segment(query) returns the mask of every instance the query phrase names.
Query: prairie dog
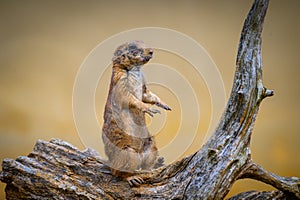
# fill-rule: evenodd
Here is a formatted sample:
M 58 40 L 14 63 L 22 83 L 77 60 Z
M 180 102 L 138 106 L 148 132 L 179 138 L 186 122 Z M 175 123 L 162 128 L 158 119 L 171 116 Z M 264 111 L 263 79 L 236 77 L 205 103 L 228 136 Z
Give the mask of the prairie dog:
M 116 50 L 112 59 L 113 63 L 112 75 L 109 92 L 105 108 L 104 117 L 104 124 L 102 130 L 102 137 L 104 144 L 105 150 L 111 170 L 112 174 L 127 180 L 131 186 L 140 184 L 143 182 L 142 178 L 134 175 L 136 170 L 150 170 L 162 165 L 163 159 L 158 157 L 158 151 L 153 136 L 151 136 L 147 128 L 145 118 L 145 112 L 151 116 L 161 111 L 149 107 L 153 104 L 166 110 L 172 109 L 158 97 L 148 89 L 142 72 L 140 68 L 151 59 L 153 54 L 153 49 L 149 48 L 141 41 L 132 41 L 121 45 Z

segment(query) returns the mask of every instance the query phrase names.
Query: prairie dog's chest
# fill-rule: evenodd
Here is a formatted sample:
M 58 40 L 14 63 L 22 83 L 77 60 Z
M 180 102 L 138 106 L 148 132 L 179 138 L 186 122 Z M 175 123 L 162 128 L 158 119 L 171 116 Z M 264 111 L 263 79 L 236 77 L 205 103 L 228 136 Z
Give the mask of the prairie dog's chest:
M 141 99 L 142 99 L 142 95 L 143 77 L 143 73 L 139 70 L 128 71 L 127 76 L 128 86 L 130 91 L 136 98 Z

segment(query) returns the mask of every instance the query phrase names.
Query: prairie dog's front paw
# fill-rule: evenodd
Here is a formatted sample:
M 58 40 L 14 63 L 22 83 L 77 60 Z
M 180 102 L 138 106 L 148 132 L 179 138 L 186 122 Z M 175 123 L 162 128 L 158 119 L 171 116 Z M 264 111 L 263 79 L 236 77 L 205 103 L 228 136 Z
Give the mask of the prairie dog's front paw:
M 170 110 L 171 112 L 171 108 L 166 104 L 161 102 L 157 102 L 156 104 L 157 106 L 162 108 L 166 110 Z
M 152 118 L 154 114 L 161 114 L 161 112 L 159 110 L 151 108 L 148 108 L 146 111 L 146 113 L 150 115 Z
M 155 115 L 153 114 L 158 114 L 156 113 L 160 114 L 162 113 L 158 110 L 153 108 L 147 107 L 149 106 L 145 106 L 143 107 L 142 107 L 141 111 L 148 114 L 152 117 Z

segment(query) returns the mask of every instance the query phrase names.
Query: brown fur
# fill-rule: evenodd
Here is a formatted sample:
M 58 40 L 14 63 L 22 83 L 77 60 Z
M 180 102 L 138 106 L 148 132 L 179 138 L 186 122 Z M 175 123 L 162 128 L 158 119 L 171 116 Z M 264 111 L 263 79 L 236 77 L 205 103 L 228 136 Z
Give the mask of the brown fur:
M 145 47 L 144 42 L 138 41 L 133 41 L 124 44 L 118 47 L 114 54 L 113 61 L 113 68 L 109 92 L 105 108 L 104 117 L 104 124 L 102 130 L 102 136 L 105 147 L 105 152 L 108 158 L 108 161 L 111 168 L 112 174 L 128 180 L 131 185 L 138 185 L 144 181 L 141 178 L 133 176 L 136 170 L 150 170 L 154 168 L 158 165 L 158 153 L 154 138 L 150 135 L 146 126 L 145 117 L 145 112 L 152 116 L 160 111 L 150 108 L 148 104 L 154 104 L 167 110 L 172 110 L 163 102 L 147 88 L 141 68 L 145 64 L 152 58 L 153 49 Z

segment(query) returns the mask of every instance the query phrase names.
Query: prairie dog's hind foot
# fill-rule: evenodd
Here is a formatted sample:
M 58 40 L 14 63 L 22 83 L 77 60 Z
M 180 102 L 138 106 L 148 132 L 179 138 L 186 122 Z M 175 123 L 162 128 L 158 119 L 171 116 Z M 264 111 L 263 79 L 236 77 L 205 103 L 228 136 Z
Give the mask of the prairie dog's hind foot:
M 129 184 L 131 187 L 138 186 L 144 183 L 143 177 L 142 179 L 140 176 L 136 175 L 135 176 L 131 176 L 127 178 L 126 179 Z

